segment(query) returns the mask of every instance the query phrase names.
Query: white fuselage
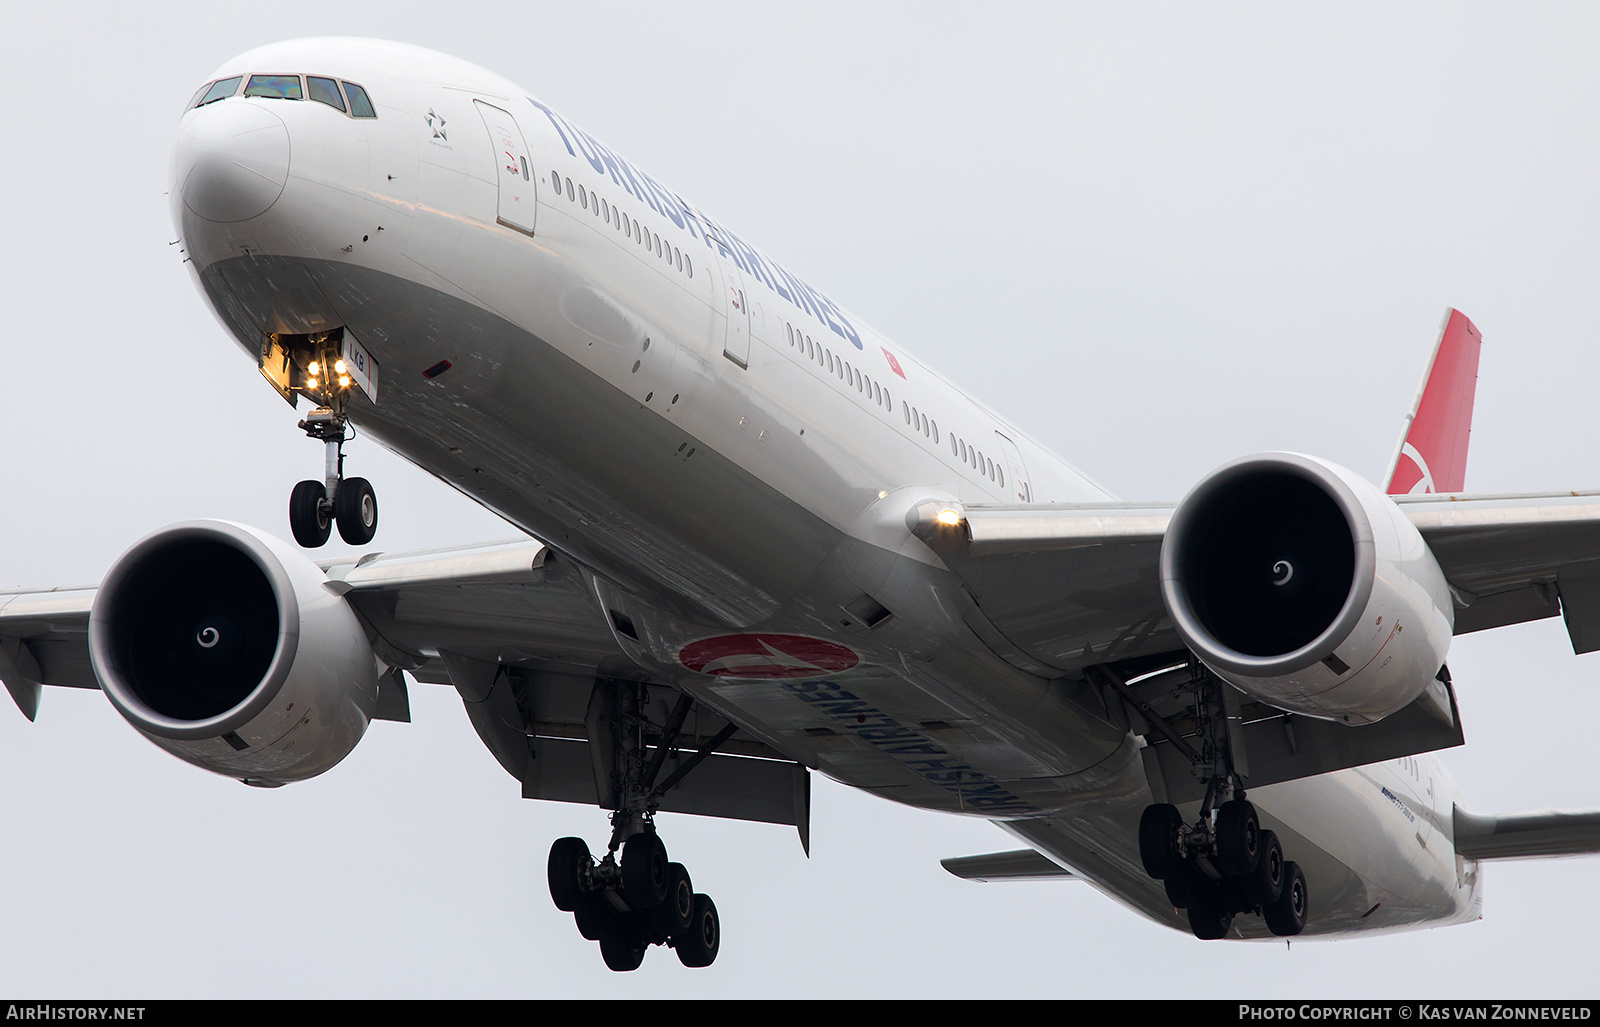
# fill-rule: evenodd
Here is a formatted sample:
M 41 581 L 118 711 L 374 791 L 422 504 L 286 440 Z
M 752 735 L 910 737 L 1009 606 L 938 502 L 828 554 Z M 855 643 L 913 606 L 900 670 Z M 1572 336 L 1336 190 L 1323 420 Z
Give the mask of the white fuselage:
M 1135 738 L 1106 719 L 1080 685 L 1027 672 L 1000 656 L 963 621 L 964 591 L 906 525 L 907 510 L 925 500 L 980 505 L 1108 500 L 1104 490 L 844 310 L 506 80 L 427 50 L 361 40 L 310 40 L 265 47 L 229 61 L 213 75 L 320 74 L 361 84 L 378 116 L 360 119 L 316 101 L 236 96 L 187 111 L 174 154 L 172 208 L 196 282 L 225 326 L 254 358 L 264 332 L 294 335 L 346 329 L 377 361 L 376 402 L 353 400 L 350 418 L 399 453 L 571 558 L 592 575 L 596 600 L 634 626 L 616 641 L 638 665 L 696 695 L 787 755 L 845 782 L 908 804 L 992 818 L 1122 901 L 1168 925 L 1181 922 L 1139 863 L 1134 837 L 1140 809 L 1151 800 Z M 1426 756 L 1253 790 L 1251 796 L 1312 883 L 1310 934 L 1413 927 L 1476 918 L 1480 903 L 1476 867 L 1455 858 L 1450 831 L 1454 786 Z M 740 629 L 834 640 L 860 657 L 857 666 L 804 679 L 755 680 L 697 674 L 681 657 L 686 644 Z M 844 612 L 863 595 L 894 615 L 868 630 Z

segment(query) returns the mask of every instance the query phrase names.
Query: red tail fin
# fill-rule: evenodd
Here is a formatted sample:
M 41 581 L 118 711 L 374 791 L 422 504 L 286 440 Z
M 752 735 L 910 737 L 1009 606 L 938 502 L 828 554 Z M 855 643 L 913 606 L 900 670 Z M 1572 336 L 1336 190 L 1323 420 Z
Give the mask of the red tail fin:
M 1459 311 L 1447 309 L 1433 356 L 1391 468 L 1388 494 L 1457 493 L 1463 490 L 1478 366 L 1482 339 L 1479 330 Z

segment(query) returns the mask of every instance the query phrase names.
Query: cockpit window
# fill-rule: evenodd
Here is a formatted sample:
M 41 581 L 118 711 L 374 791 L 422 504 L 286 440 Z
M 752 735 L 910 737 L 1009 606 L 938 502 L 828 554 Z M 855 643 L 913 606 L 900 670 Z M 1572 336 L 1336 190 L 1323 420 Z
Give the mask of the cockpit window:
M 193 105 L 197 107 L 231 96 L 236 92 L 243 76 L 237 76 L 217 81 L 197 97 Z
M 376 118 L 377 116 L 372 104 L 365 90 L 360 86 L 347 81 L 342 83 L 350 102 L 351 114 L 358 118 Z
M 251 97 L 280 98 L 298 100 L 302 99 L 301 81 L 298 75 L 252 75 L 244 92 L 244 96 Z
M 307 76 L 308 97 L 312 100 L 326 104 L 344 112 L 346 108 L 336 81 L 330 78 Z

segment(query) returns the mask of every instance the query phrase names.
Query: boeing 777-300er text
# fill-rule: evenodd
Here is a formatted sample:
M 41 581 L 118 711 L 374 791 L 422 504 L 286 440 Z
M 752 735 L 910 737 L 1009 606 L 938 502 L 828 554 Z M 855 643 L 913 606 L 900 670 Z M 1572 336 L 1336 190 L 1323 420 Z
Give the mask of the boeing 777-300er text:
M 811 770 L 900 803 L 992 820 L 1028 847 L 945 861 L 962 878 L 1080 878 L 1149 918 L 1208 939 L 1346 935 L 1460 923 L 1481 915 L 1480 862 L 1600 849 L 1600 813 L 1473 815 L 1431 752 L 1464 742 L 1446 658 L 1452 635 L 1561 614 L 1577 653 L 1600 649 L 1600 493 L 1462 496 L 1480 334 L 1460 312 L 1448 311 L 1385 490 L 1325 460 L 1289 452 L 1247 456 L 1220 467 L 1172 505 L 1124 504 L 740 237 L 509 81 L 453 58 L 395 43 L 325 38 L 271 45 L 229 60 L 192 96 L 171 157 L 171 210 L 196 286 L 230 336 L 324 446 L 325 476 L 293 487 L 288 510 L 295 545 L 236 522 L 180 522 L 135 542 L 94 588 L 0 594 L 0 678 L 31 719 L 45 684 L 100 689 L 134 728 L 182 761 L 265 788 L 321 775 L 350 753 L 373 719 L 409 720 L 408 678 L 455 686 L 481 739 L 528 796 L 611 810 L 604 844 L 561 838 L 548 855 L 549 891 L 616 971 L 636 968 L 651 944 L 670 945 L 686 966 L 708 966 L 720 947 L 718 913 L 655 831 L 659 810 L 794 825 L 808 845 Z M 344 468 L 343 443 L 356 426 L 526 533 L 479 547 L 317 562 L 305 553 L 338 533 L 360 547 L 379 527 L 374 487 Z

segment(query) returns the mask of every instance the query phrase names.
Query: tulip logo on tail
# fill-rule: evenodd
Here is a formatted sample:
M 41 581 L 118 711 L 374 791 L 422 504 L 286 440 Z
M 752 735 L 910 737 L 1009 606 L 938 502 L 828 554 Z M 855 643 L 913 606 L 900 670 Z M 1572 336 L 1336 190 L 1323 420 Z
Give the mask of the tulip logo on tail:
M 1432 473 L 1421 453 L 1408 441 L 1402 445 L 1401 463 L 1397 465 L 1390 488 L 1390 494 L 1431 494 L 1436 492 L 1435 485 Z M 1414 481 L 1407 483 L 1406 479 L 1412 474 L 1418 475 Z M 1408 469 L 1404 464 L 1408 459 L 1413 466 Z
M 683 647 L 679 654 L 680 662 L 689 670 L 722 678 L 739 679 L 788 679 L 814 677 L 850 670 L 860 662 L 858 655 L 848 648 L 828 640 L 798 635 L 767 633 L 752 633 L 718 636 L 699 640 Z

